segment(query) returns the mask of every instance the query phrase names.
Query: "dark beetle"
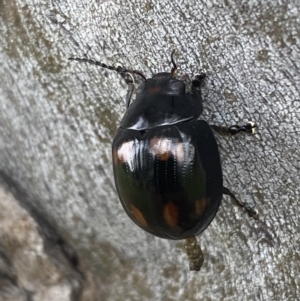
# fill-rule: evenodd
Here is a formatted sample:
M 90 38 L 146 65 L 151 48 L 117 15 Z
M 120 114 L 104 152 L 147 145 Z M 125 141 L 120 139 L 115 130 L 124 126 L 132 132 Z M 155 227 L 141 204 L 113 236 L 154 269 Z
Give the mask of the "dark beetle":
M 122 204 L 129 217 L 142 229 L 158 237 L 176 240 L 186 239 L 186 251 L 190 260 L 190 270 L 200 270 L 203 260 L 203 256 L 200 248 L 196 242 L 195 236 L 203 232 L 213 219 L 218 210 L 223 194 L 229 195 L 252 216 L 257 218 L 258 214 L 256 210 L 247 206 L 236 198 L 227 188 L 223 187 L 222 172 L 218 148 L 212 129 L 222 134 L 235 134 L 242 132 L 255 133 L 256 124 L 250 122 L 243 126 L 234 125 L 228 128 L 209 125 L 206 121 L 199 119 L 203 109 L 200 88 L 205 75 L 198 75 L 192 82 L 189 91 L 183 81 L 175 78 L 177 67 L 174 61 L 172 52 L 171 59 L 173 67 L 170 73 L 166 72 L 156 74 L 148 79 L 139 71 L 110 66 L 88 59 L 71 58 L 71 59 L 90 63 L 119 72 L 126 80 L 130 88 L 127 95 L 127 110 L 122 120 L 112 145 L 113 167 L 116 187 Z M 135 100 L 130 104 L 134 89 L 134 74 L 139 75 L 144 80 L 137 90 Z

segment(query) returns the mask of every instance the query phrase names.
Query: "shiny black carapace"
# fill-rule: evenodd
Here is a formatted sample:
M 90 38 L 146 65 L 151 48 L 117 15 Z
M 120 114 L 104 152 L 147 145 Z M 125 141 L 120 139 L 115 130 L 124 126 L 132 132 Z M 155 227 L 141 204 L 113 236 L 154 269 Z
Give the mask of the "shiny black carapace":
M 205 77 L 204 73 L 196 76 L 188 88 L 182 80 L 176 79 L 175 75 L 177 68 L 173 58 L 174 52 L 172 52 L 171 59 L 173 66 L 171 72 L 165 72 L 159 73 L 148 79 L 139 71 L 110 66 L 88 59 L 71 58 L 71 59 L 90 63 L 119 72 L 125 79 L 129 86 L 127 97 L 127 110 L 122 120 L 112 145 L 113 167 L 116 187 L 122 204 L 129 217 L 142 229 L 158 237 L 176 240 L 186 239 L 185 247 L 190 261 L 190 270 L 199 270 L 203 262 L 203 256 L 200 248 L 196 241 L 195 236 L 201 233 L 212 221 L 218 210 L 223 194 L 229 195 L 253 217 L 258 217 L 257 211 L 240 202 L 227 188 L 223 187 L 222 172 L 218 147 L 212 129 L 218 132 L 232 135 L 243 131 L 251 133 L 255 133 L 256 125 L 250 122 L 243 126 L 234 125 L 228 128 L 209 125 L 206 121 L 200 119 L 203 108 L 200 88 Z M 144 82 L 137 88 L 135 100 L 131 101 L 135 89 L 134 76 L 140 76 Z

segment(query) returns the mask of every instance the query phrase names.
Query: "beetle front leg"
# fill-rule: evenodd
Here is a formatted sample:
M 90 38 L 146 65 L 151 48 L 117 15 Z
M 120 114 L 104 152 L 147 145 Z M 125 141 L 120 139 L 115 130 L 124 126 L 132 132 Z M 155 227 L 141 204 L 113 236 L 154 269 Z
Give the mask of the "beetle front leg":
M 224 126 L 210 125 L 212 129 L 221 135 L 235 135 L 241 132 L 244 132 L 249 134 L 253 134 L 257 133 L 257 124 L 252 121 L 250 121 L 244 125 L 241 126 L 237 125 L 233 125 L 229 127 Z
M 229 189 L 223 186 L 223 194 L 227 195 L 239 206 L 243 208 L 247 212 L 249 216 L 255 218 L 253 219 L 257 219 L 259 218 L 259 214 L 258 210 L 250 206 L 244 202 L 240 201 Z
M 203 84 L 204 81 L 206 77 L 206 75 L 205 73 L 201 73 L 197 75 L 196 75 L 192 81 L 191 86 L 192 93 L 195 95 L 202 101 L 201 95 L 201 91 L 200 88 Z
M 135 89 L 135 85 L 132 83 L 133 84 L 128 84 L 128 88 L 126 96 L 126 108 L 128 108 L 130 104 L 132 96 L 134 93 Z
M 130 73 L 125 73 L 121 74 L 125 81 L 128 87 L 127 93 L 126 96 L 126 108 L 128 108 L 130 104 L 132 97 L 135 91 L 135 81 L 133 75 Z

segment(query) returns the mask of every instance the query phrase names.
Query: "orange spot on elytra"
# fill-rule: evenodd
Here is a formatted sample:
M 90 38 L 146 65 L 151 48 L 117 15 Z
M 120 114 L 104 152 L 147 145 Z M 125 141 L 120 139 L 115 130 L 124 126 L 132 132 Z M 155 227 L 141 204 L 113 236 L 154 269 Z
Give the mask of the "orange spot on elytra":
M 178 221 L 179 215 L 178 208 L 174 203 L 170 202 L 168 202 L 165 206 L 163 210 L 163 214 L 165 221 L 169 226 L 174 227 L 178 225 Z
M 171 156 L 172 158 L 172 152 L 168 151 L 167 152 L 161 153 L 158 155 L 158 159 L 164 161 L 168 160 Z
M 131 212 L 139 224 L 140 224 L 144 227 L 147 227 L 147 222 L 143 214 L 139 209 L 132 205 L 130 205 Z
M 158 160 L 165 161 L 172 157 L 173 155 L 171 148 L 172 141 L 168 138 L 157 137 L 153 137 L 150 141 L 150 148 L 154 156 L 156 156 Z
M 210 199 L 205 197 L 203 197 L 199 200 L 196 200 L 195 203 L 195 211 L 197 215 L 202 215 L 209 204 L 210 203 Z

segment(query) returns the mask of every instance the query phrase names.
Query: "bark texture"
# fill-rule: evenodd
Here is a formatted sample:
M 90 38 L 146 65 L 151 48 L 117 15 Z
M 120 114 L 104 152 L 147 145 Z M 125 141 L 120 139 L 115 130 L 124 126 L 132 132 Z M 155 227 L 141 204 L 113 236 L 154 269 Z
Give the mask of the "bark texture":
M 10 190 L 17 190 L 16 201 L 46 223 L 40 228 L 51 226 L 60 238 L 70 244 L 78 257 L 92 271 L 94 283 L 102 283 L 90 294 L 91 300 L 192 300 L 296 300 L 300 289 L 299 215 L 300 157 L 300 95 L 300 1 L 248 1 L 192 1 L 184 0 L 114 1 L 0 0 L 0 169 Z M 250 220 L 243 211 L 232 205 L 226 197 L 214 221 L 199 238 L 204 255 L 204 265 L 199 273 L 189 272 L 186 256 L 181 248 L 181 243 L 156 238 L 143 232 L 130 221 L 119 203 L 114 186 L 111 163 L 111 143 L 119 122 L 125 110 L 126 86 L 118 74 L 89 65 L 68 61 L 69 55 L 86 56 L 112 65 L 116 63 L 139 70 L 149 77 L 156 72 L 170 70 L 170 52 L 176 48 L 179 76 L 196 74 L 202 70 L 208 74 L 203 93 L 205 100 L 203 118 L 213 124 L 241 124 L 253 119 L 259 126 L 258 135 L 227 138 L 218 137 L 223 164 L 225 185 L 232 189 L 240 199 L 250 203 L 256 202 L 260 215 L 260 221 Z M 5 301 L 5 289 L 13 284 L 17 287 L 15 300 L 28 300 L 28 274 L 21 272 L 33 266 L 23 255 L 17 262 L 8 257 L 9 247 L 0 235 L 1 256 L 0 269 L 6 269 L 3 280 L 10 284 L 0 286 L 0 295 Z M 75 287 L 67 281 L 69 293 L 79 284 L 81 291 L 88 280 L 77 275 Z M 28 233 L 25 225 L 17 223 L 12 228 L 25 238 Z M 18 207 L 9 207 L 7 214 L 17 215 Z M 0 224 L 8 219 L 2 208 Z M 82 296 L 70 293 L 76 301 Z M 28 242 L 23 238 L 20 249 Z

